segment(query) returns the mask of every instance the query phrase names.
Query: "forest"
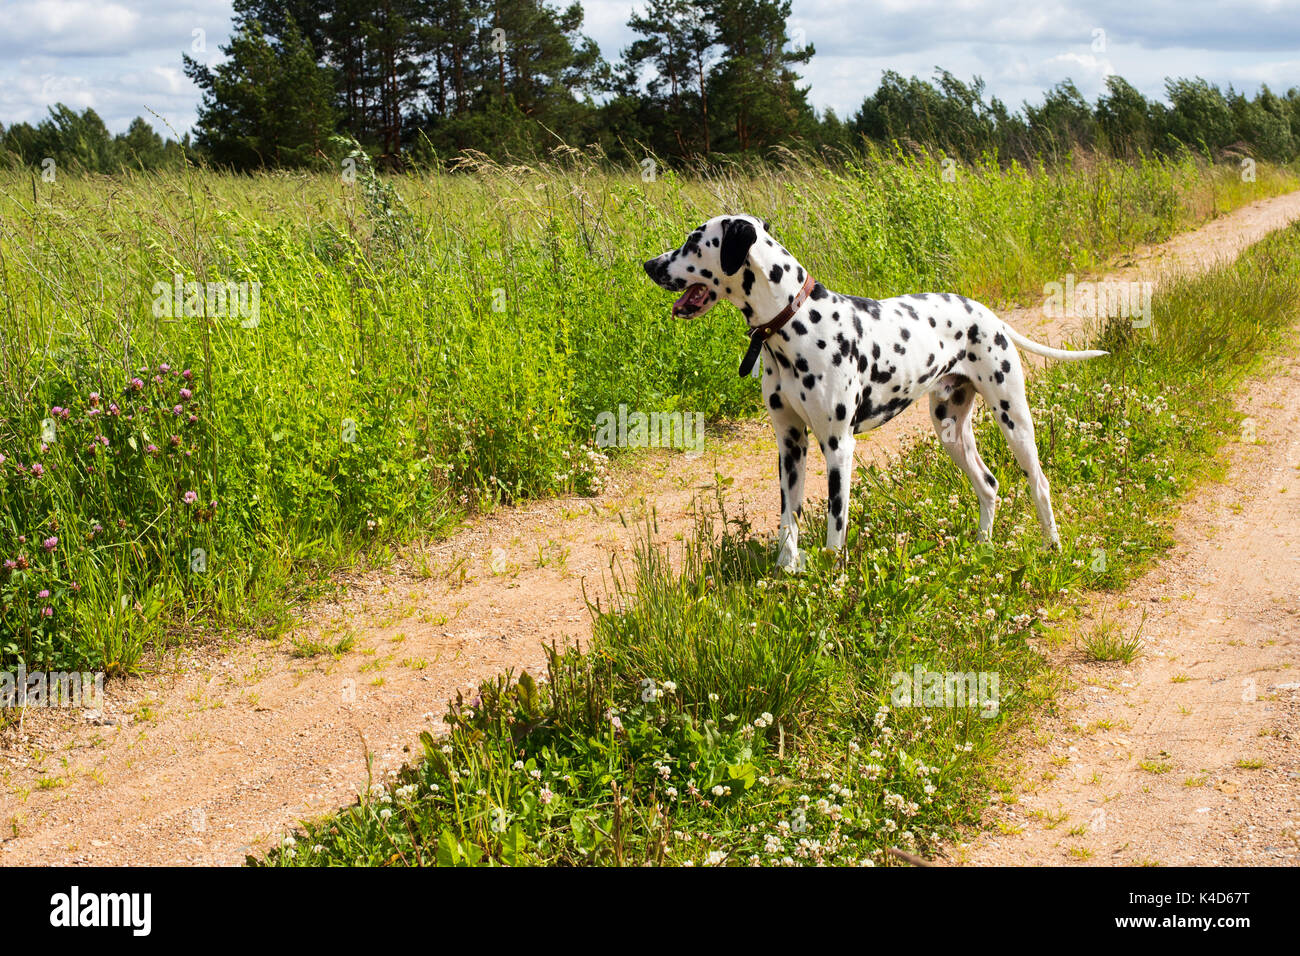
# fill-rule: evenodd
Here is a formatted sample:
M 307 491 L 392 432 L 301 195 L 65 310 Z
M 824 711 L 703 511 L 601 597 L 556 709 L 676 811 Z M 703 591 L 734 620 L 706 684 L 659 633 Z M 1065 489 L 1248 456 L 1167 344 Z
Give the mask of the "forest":
M 791 0 L 650 0 L 627 21 L 635 40 L 610 61 L 583 31 L 584 12 L 579 2 L 562 7 L 535 0 L 236 0 L 232 37 L 215 67 L 183 56 L 184 72 L 203 91 L 197 126 L 165 138 L 142 117 L 114 136 L 94 110 L 55 105 L 43 121 L 0 126 L 0 165 L 39 167 L 49 157 L 61 168 L 110 173 L 124 168 L 155 169 L 189 161 L 231 171 L 334 166 L 359 143 L 383 170 L 453 163 L 469 151 L 497 161 L 533 161 L 565 148 L 588 149 L 624 165 L 652 156 L 669 165 L 704 167 L 737 160 L 769 158 L 781 148 L 810 154 L 855 153 L 869 146 L 936 153 L 966 161 L 1053 162 L 1073 150 L 1092 150 L 1123 159 L 1188 150 L 1215 160 L 1239 155 L 1287 163 L 1300 152 L 1300 90 L 1243 92 L 1194 77 L 1169 77 L 1163 100 L 1149 98 L 1120 76 L 1108 76 L 1103 93 L 1091 103 L 1069 79 L 1044 92 L 1041 102 L 1011 106 L 990 95 L 981 77 L 964 80 L 939 67 L 928 79 L 887 70 L 851 116 L 814 108 L 800 71 L 817 53 L 790 25 Z

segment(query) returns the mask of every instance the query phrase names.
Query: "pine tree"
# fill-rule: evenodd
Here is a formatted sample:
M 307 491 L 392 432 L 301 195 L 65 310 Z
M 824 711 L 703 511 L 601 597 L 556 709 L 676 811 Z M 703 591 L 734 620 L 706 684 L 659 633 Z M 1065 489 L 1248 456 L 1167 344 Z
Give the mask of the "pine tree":
M 246 21 L 223 50 L 229 59 L 214 69 L 184 56 L 184 71 L 204 92 L 199 114 L 197 145 L 216 165 L 242 169 L 264 166 L 299 166 L 320 158 L 336 123 L 330 74 L 318 66 L 309 43 L 290 19 L 278 45 L 267 39 L 258 20 Z

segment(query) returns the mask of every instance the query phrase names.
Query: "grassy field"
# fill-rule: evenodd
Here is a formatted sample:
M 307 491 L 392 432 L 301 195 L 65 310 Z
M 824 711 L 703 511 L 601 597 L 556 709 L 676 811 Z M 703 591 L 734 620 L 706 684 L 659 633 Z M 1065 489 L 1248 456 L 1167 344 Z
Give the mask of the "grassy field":
M 598 610 L 588 652 L 552 653 L 548 675 L 501 675 L 450 708 L 448 737 L 423 736 L 424 758 L 369 790 L 354 807 L 307 825 L 259 863 L 283 865 L 667 864 L 886 864 L 890 847 L 925 854 L 978 816 L 1010 730 L 1051 704 L 1054 675 L 1028 641 L 1036 635 L 1054 639 L 1086 589 L 1116 588 L 1169 547 L 1168 518 L 1192 484 L 1218 467 L 1215 451 L 1238 430 L 1232 388 L 1288 335 L 1300 315 L 1300 227 L 1293 226 L 1252 247 L 1236 263 L 1161 291 L 1149 329 L 1113 320 L 1096 338 L 1112 355 L 1093 362 L 1058 365 L 1035 377 L 1029 386 L 1044 467 L 1052 479 L 1065 546 L 1060 554 L 1044 552 L 1023 481 L 993 421 L 981 408 L 976 434 L 1009 500 L 991 545 L 973 546 L 976 513 L 964 479 L 932 439 L 912 449 L 888 474 L 861 468 L 854 486 L 849 544 L 841 561 L 818 560 L 798 578 L 773 572 L 771 549 L 720 507 L 701 523 L 676 572 L 661 552 L 644 548 L 613 607 Z M 975 675 L 968 700 L 947 699 L 930 675 Z
M 697 324 L 671 321 L 665 296 L 641 274 L 640 261 L 678 243 L 686 230 L 723 208 L 757 213 L 828 284 L 871 296 L 942 287 L 999 303 L 1041 298 L 1042 284 L 1251 200 L 1295 187 L 1291 173 L 1261 166 L 1257 182 L 1242 183 L 1236 169 L 1160 160 L 1131 166 L 1090 160 L 1062 168 L 962 168 L 950 183 L 937 161 L 867 157 L 834 169 L 791 161 L 784 169 L 737 170 L 689 180 L 666 171 L 651 181 L 592 165 L 576 154 L 543 169 L 480 166 L 458 174 L 377 179 L 362 165 L 355 176 L 173 174 L 40 181 L 19 172 L 0 176 L 0 664 L 130 672 L 147 648 L 201 633 L 277 632 L 293 602 L 311 595 L 330 569 L 359 560 L 383 560 L 392 544 L 439 533 L 467 511 L 529 496 L 598 489 L 605 464 L 592 450 L 592 422 L 622 404 L 641 411 L 691 411 L 714 419 L 754 413 L 757 385 L 734 374 L 743 328 L 725 309 Z

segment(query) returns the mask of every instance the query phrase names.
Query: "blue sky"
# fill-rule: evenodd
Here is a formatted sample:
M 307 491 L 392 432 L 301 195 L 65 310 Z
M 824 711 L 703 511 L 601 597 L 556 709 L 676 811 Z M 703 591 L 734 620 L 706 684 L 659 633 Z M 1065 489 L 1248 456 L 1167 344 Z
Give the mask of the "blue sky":
M 1096 96 L 1108 72 L 1121 74 L 1149 96 L 1162 96 L 1165 76 L 1198 76 L 1251 91 L 1264 82 L 1279 93 L 1300 84 L 1300 0 L 869 0 L 794 0 L 790 28 L 818 51 L 804 73 L 814 105 L 851 115 L 886 69 L 928 77 L 940 65 L 966 80 L 977 73 L 1013 110 L 1061 79 L 1072 78 L 1090 99 Z M 214 65 L 230 32 L 230 0 L 0 0 L 0 122 L 39 121 L 54 102 L 95 109 L 115 133 L 140 114 L 161 130 L 164 120 L 181 133 L 194 123 L 199 95 L 180 70 L 182 52 Z M 634 2 L 586 0 L 586 31 L 611 59 L 631 40 L 625 24 Z

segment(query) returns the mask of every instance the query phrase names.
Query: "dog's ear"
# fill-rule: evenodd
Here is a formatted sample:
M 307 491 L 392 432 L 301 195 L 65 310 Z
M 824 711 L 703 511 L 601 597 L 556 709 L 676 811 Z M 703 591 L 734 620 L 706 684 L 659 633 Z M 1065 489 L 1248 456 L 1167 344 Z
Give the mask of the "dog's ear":
M 745 261 L 750 248 L 757 239 L 757 233 L 753 225 L 745 219 L 732 219 L 725 225 L 721 244 L 720 259 L 721 268 L 726 275 L 734 275 Z

